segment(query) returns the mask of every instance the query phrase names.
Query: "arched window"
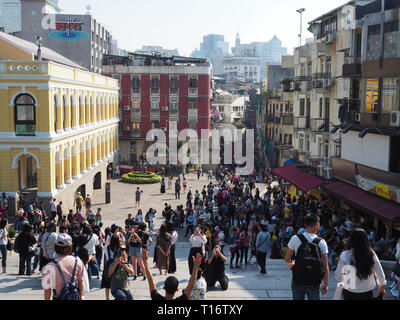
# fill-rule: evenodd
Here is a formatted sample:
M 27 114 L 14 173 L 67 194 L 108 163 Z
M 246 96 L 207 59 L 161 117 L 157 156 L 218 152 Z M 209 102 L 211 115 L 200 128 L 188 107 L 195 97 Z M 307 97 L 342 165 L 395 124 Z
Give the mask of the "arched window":
M 21 94 L 15 98 L 14 109 L 15 134 L 18 136 L 36 136 L 36 123 L 35 100 L 31 95 L 27 94 Z

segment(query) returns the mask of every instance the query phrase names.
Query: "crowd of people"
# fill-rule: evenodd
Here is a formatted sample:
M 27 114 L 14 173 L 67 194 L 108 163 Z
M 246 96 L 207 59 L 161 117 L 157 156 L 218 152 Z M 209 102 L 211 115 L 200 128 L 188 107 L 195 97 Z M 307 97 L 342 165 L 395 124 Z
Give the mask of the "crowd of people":
M 138 187 L 135 191 L 135 205 L 138 209 L 136 215 L 128 214 L 124 229 L 116 224 L 103 228 L 101 209 L 93 210 L 90 196 L 83 197 L 79 192 L 73 200 L 75 210 L 69 210 L 67 216 L 63 210 L 61 201 L 51 200 L 49 213 L 45 212 L 43 202 L 35 201 L 27 203 L 23 198 L 19 201 L 15 226 L 19 234 L 13 245 L 14 251 L 19 253 L 19 275 L 32 275 L 39 267 L 46 299 L 50 299 L 53 292 L 53 299 L 82 299 L 89 290 L 92 278 L 100 279 L 107 300 L 112 296 L 118 300 L 132 300 L 133 296 L 129 289 L 129 280 L 135 281 L 141 276 L 148 281 L 151 299 L 174 299 L 180 281 L 172 275 L 177 271 L 175 247 L 180 229 L 191 245 L 188 257 L 189 284 L 177 299 L 205 299 L 207 290 L 219 283 L 221 290 L 228 290 L 229 279 L 225 272 L 225 263 L 229 262 L 229 268 L 239 271 L 255 259 L 261 274 L 268 274 L 267 259 L 284 259 L 293 273 L 292 291 L 294 300 L 318 299 L 320 293 L 328 293 L 329 270 L 336 270 L 337 281 L 341 281 L 343 265 L 352 264 L 357 268 L 358 286 L 356 290 L 344 289 L 342 295 L 345 299 L 370 298 L 375 283 L 371 279 L 372 274 L 377 276 L 380 296 L 384 297 L 386 281 L 379 260 L 383 258 L 395 260 L 400 258 L 400 242 L 380 236 L 376 238 L 372 230 L 367 230 L 362 217 L 346 217 L 329 210 L 324 202 L 314 197 L 290 196 L 285 185 L 266 172 L 258 172 L 246 178 L 235 175 L 232 169 L 219 167 L 214 174 L 210 169 L 207 173 L 207 183 L 199 190 L 188 188 L 184 171 L 173 183 L 172 177 L 165 176 L 161 183 L 161 194 L 166 192 L 166 177 L 169 190 L 174 182 L 176 199 L 180 199 L 182 189 L 185 203 L 174 208 L 166 202 L 161 214 L 164 220 L 155 234 L 154 223 L 157 211 L 151 208 L 144 214 L 140 208 L 140 202 L 143 191 Z M 8 237 L 8 219 L 2 216 L 0 223 L 0 252 L 2 256 L 3 273 L 7 273 L 6 267 L 7 251 L 13 249 Z M 154 268 L 159 270 L 160 275 L 169 275 L 164 282 L 165 298 L 157 292 L 149 265 L 149 249 L 156 233 L 153 257 Z M 303 252 L 315 253 L 315 265 L 309 268 L 304 267 L 310 261 L 302 257 Z M 7 196 L 3 194 L 0 203 L 1 209 L 8 204 Z M 258 182 L 266 182 L 264 190 L 255 187 Z M 198 181 L 204 172 L 200 169 L 196 172 Z M 315 271 L 310 275 L 306 275 L 307 269 Z M 355 251 L 355 261 L 351 258 Z

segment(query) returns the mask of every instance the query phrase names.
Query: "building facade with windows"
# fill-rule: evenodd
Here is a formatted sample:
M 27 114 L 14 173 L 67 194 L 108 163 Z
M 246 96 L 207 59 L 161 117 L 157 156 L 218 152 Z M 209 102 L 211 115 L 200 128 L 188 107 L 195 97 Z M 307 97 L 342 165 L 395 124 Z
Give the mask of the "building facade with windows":
M 106 179 L 106 170 L 108 163 L 117 159 L 118 141 L 118 81 L 71 66 L 73 62 L 59 56 L 54 52 L 43 51 L 43 61 L 34 60 L 35 55 L 25 41 L 12 37 L 7 35 L 7 42 L 0 38 L 0 101 L 2 108 L 2 116 L 0 120 L 0 189 L 9 195 L 12 209 L 21 193 L 26 193 L 28 199 L 42 199 L 47 207 L 49 199 L 56 197 L 57 201 L 62 201 L 64 210 L 72 209 L 74 196 L 79 191 L 83 194 L 88 193 L 92 195 L 94 190 L 101 189 Z M 12 57 L 20 57 L 20 60 L 11 60 Z
M 150 129 L 161 129 L 168 140 L 169 128 L 179 130 L 190 129 L 197 131 L 199 138 L 203 129 L 210 130 L 210 101 L 212 97 L 211 84 L 212 70 L 209 62 L 204 59 L 200 59 L 180 57 L 164 57 L 152 55 L 130 54 L 126 57 L 116 56 L 105 56 L 103 62 L 103 70 L 104 74 L 119 80 L 121 85 L 119 114 L 121 120 L 120 127 L 121 163 L 137 164 L 141 155 L 145 153 L 153 141 L 146 141 L 146 135 Z
M 42 11 L 44 7 L 49 7 L 48 1 L 42 0 L 24 0 L 21 4 L 21 31 L 19 37 L 27 41 L 35 41 L 36 36 L 42 36 L 42 45 L 53 50 L 73 61 L 92 72 L 101 73 L 103 55 L 112 53 L 112 37 L 110 31 L 102 25 L 90 14 L 81 15 L 73 14 L 67 14 L 51 11 Z
M 345 63 L 342 70 L 342 74 L 350 83 L 351 90 L 342 102 L 343 124 L 336 129 L 342 132 L 342 146 L 341 157 L 332 157 L 333 176 L 339 181 L 328 188 L 329 192 L 340 198 L 341 193 L 346 196 L 346 201 L 378 218 L 380 229 L 388 228 L 392 224 L 398 227 L 400 219 L 400 46 L 399 15 L 400 1 L 385 0 L 382 8 L 382 1 L 375 1 L 365 6 L 357 8 L 354 13 L 356 23 L 352 31 L 352 37 L 354 41 L 345 52 Z M 347 192 L 343 193 L 346 188 Z

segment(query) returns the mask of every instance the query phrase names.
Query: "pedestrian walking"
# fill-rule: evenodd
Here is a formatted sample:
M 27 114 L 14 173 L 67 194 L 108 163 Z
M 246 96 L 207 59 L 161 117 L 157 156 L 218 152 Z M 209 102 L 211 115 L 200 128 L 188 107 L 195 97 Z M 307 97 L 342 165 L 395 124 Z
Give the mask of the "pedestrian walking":
M 271 236 L 267 231 L 267 226 L 264 224 L 259 223 L 259 228 L 259 233 L 258 231 L 255 247 L 256 245 L 256 254 L 257 262 L 261 268 L 260 273 L 262 274 L 266 274 L 266 261 L 267 253 L 270 252 L 271 248 Z
M 141 188 L 137 187 L 137 189 L 135 193 L 135 206 L 136 206 L 140 207 L 141 193 L 142 195 L 143 191 L 139 189 Z
M 385 287 L 386 283 L 385 274 L 376 253 L 372 249 L 367 233 L 363 229 L 356 228 L 352 232 L 345 251 L 341 254 L 335 274 L 336 280 L 343 285 L 342 296 L 343 300 L 373 300 L 373 292 L 376 287 L 376 283 L 378 284 L 379 292 L 379 297 L 382 301 L 386 294 Z M 349 271 L 351 268 L 350 274 L 356 275 L 355 281 L 345 281 L 343 274 L 346 267 Z
M 317 236 L 320 226 L 320 219 L 318 215 L 311 213 L 305 216 L 304 221 L 306 229 L 302 234 L 293 236 L 288 243 L 288 249 L 286 254 L 285 261 L 293 272 L 292 285 L 293 300 L 304 300 L 306 295 L 309 300 L 320 300 L 320 290 L 325 295 L 328 291 L 329 270 L 328 257 L 328 248 L 325 240 Z M 323 286 L 320 285 L 323 280 Z M 292 261 L 293 256 L 295 261 Z

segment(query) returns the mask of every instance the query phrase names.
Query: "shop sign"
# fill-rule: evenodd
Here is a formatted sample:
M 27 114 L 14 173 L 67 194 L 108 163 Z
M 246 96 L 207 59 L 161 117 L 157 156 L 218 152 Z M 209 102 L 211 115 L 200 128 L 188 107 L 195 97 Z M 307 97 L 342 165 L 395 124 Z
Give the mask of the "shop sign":
M 383 184 L 379 182 L 369 179 L 366 178 L 360 175 L 356 175 L 356 182 L 358 186 L 359 187 L 364 190 L 375 194 L 386 199 L 400 203 L 400 189 L 392 186 Z
M 54 40 L 70 42 L 74 42 L 89 39 L 89 34 L 82 30 L 83 22 L 80 22 L 77 18 L 67 17 L 65 21 L 57 22 L 55 24 L 55 30 L 49 32 L 48 36 Z

